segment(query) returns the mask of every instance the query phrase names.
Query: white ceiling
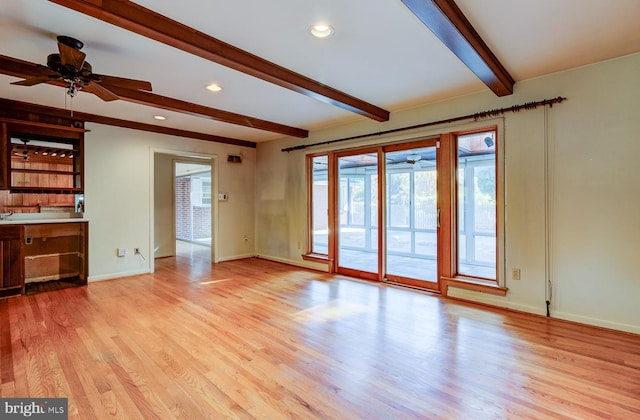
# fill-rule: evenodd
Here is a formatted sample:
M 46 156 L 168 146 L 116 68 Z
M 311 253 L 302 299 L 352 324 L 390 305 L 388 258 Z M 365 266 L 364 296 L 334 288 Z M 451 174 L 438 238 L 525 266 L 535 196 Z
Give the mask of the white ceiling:
M 422 24 L 400 0 L 234 0 L 184 0 L 176 1 L 136 0 L 139 4 L 230 44 L 387 110 L 391 112 L 488 88 Z M 87 58 L 96 73 L 151 81 L 154 93 L 274 122 L 311 130 L 366 118 L 222 66 L 44 0 L 1 0 L 0 5 L 0 54 L 45 65 L 47 54 L 57 52 L 56 36 L 62 34 L 82 40 Z M 519 81 L 640 51 L 640 0 L 456 0 L 458 5 L 479 34 L 515 80 Z M 156 109 L 123 101 L 104 102 L 93 95 L 81 93 L 73 101 L 73 109 L 89 113 L 258 142 L 279 138 L 279 134 Z M 18 78 L 0 75 L 0 97 L 62 108 L 66 106 L 64 89 L 44 84 L 31 87 L 11 86 Z M 319 21 L 329 22 L 335 29 L 334 37 L 316 40 L 307 33 L 308 27 Z M 203 88 L 209 82 L 217 82 L 225 89 L 214 95 Z M 158 113 L 169 118 L 161 123 L 151 118 Z

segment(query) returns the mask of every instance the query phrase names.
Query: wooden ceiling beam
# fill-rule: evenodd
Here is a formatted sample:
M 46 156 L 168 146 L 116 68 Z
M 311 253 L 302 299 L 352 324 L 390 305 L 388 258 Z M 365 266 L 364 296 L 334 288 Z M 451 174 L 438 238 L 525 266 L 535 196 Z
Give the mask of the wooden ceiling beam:
M 49 0 L 49 1 L 160 42 L 236 70 L 294 91 L 378 121 L 388 121 L 390 112 L 297 73 L 226 43 L 139 5 L 127 0 Z
M 122 100 L 195 116 L 208 118 L 213 120 L 252 128 L 300 138 L 308 138 L 308 130 L 289 126 L 277 123 L 192 103 L 151 93 L 118 87 L 102 83 L 102 85 L 115 94 Z M 0 73 L 22 78 L 37 77 L 46 74 L 46 68 L 40 65 L 6 56 L 0 54 Z M 66 85 L 58 80 L 52 80 L 45 83 L 60 86 Z
M 128 120 L 107 117 L 95 114 L 73 111 L 73 118 L 70 117 L 70 112 L 67 110 L 24 102 L 0 98 L 0 116 L 3 110 L 8 110 L 9 115 L 16 113 L 30 113 L 49 116 L 62 119 L 71 119 L 75 121 L 81 121 L 132 129 L 176 136 L 220 143 L 229 144 L 252 148 L 256 148 L 256 143 L 250 141 L 179 129 L 136 122 Z
M 102 83 L 102 85 L 125 101 L 131 102 L 195 116 L 208 118 L 214 120 L 247 127 L 256 128 L 263 130 L 300 138 L 304 138 L 308 137 L 308 130 L 306 130 L 260 119 L 200 105 L 185 101 L 143 91 L 138 91 L 109 85 Z
M 505 68 L 499 61 L 476 31 L 457 5 L 454 0 L 401 0 L 405 5 L 464 63 L 498 96 L 505 96 L 513 93 L 514 80 Z

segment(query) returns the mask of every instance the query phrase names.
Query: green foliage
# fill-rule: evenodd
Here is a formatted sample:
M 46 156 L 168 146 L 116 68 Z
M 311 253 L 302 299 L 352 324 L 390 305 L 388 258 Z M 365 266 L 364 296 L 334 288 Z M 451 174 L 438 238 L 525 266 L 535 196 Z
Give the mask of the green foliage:
M 494 168 L 490 167 L 482 167 L 476 169 L 475 174 L 475 178 L 477 190 L 481 193 L 475 199 L 485 201 L 488 203 L 495 203 L 496 187 L 496 179 L 495 172 Z

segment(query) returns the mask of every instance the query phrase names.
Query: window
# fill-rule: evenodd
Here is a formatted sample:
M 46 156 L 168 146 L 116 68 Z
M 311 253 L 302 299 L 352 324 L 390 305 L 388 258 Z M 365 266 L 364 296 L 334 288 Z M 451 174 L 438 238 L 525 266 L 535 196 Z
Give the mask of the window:
M 191 176 L 191 201 L 194 206 L 203 207 L 211 207 L 211 178 L 206 178 L 194 176 Z
M 308 161 L 310 167 L 311 179 L 310 197 L 311 201 L 310 212 L 310 217 L 311 237 L 309 249 L 310 253 L 328 255 L 328 211 L 329 207 L 328 176 L 328 155 L 319 155 L 317 156 L 311 156 Z
M 485 128 L 472 131 L 443 133 L 437 136 L 400 143 L 331 152 L 307 157 L 309 186 L 309 252 L 304 259 L 328 261 L 330 271 L 381 281 L 388 281 L 446 293 L 450 285 L 500 295 L 505 295 L 508 289 L 500 286 L 498 276 L 498 239 L 501 231 L 498 227 L 499 200 L 497 127 Z
M 457 258 L 458 262 L 457 273 L 462 275 L 496 280 L 496 214 L 497 210 L 496 199 L 497 186 L 496 181 L 496 131 L 484 131 L 479 133 L 461 135 L 457 136 L 458 159 L 457 182 L 458 241 Z

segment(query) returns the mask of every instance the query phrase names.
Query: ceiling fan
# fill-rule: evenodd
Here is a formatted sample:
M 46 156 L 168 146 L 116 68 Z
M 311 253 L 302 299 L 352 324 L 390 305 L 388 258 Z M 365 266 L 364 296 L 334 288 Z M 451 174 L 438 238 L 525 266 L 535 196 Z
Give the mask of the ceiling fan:
M 94 94 L 105 101 L 112 101 L 120 98 L 110 90 L 108 86 L 137 90 L 151 91 L 152 87 L 150 82 L 92 73 L 92 66 L 85 60 L 86 54 L 79 50 L 83 49 L 84 43 L 72 37 L 61 35 L 57 37 L 59 53 L 50 54 L 47 58 L 47 66 L 38 65 L 43 74 L 10 84 L 22 86 L 32 86 L 43 83 L 57 82 L 65 86 L 67 95 L 73 97 L 81 90 Z

